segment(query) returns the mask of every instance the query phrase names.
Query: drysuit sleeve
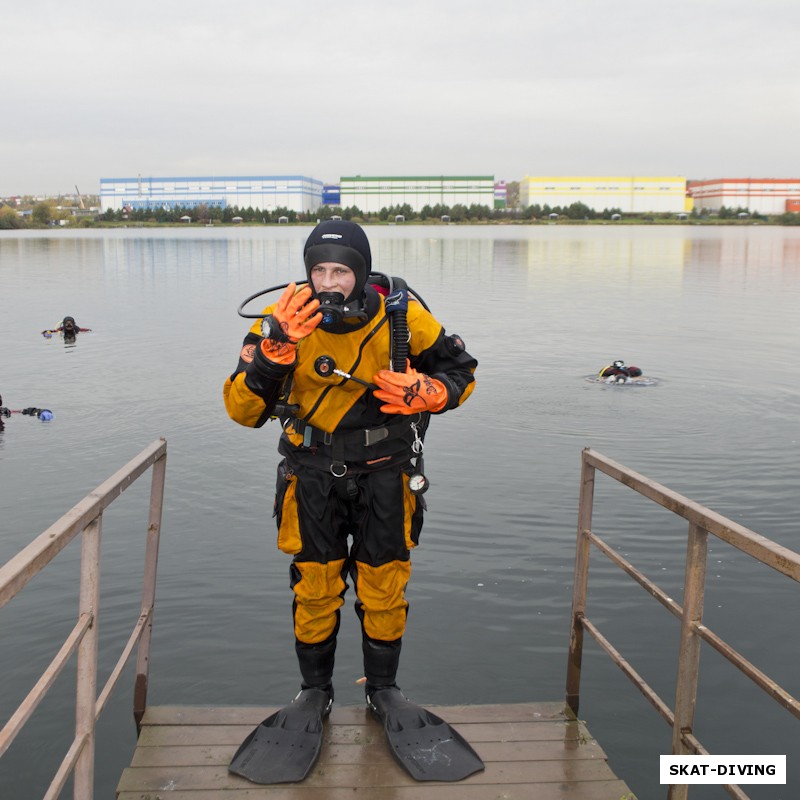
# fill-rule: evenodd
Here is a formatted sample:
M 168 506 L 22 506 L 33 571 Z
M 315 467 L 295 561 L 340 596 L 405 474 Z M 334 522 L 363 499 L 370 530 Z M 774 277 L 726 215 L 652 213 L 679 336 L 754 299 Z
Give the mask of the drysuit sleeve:
M 282 392 L 286 380 L 293 370 L 296 362 L 278 363 L 268 358 L 269 347 L 262 347 L 262 343 L 268 342 L 255 331 L 260 328 L 260 319 L 248 333 L 244 340 L 236 369 L 225 381 L 223 387 L 223 397 L 226 410 L 231 419 L 245 427 L 260 427 L 269 419 Z
M 409 326 L 411 330 L 411 352 L 410 361 L 413 368 L 443 383 L 447 390 L 448 399 L 444 407 L 435 413 L 441 413 L 459 406 L 470 396 L 475 386 L 474 374 L 478 364 L 477 360 L 467 352 L 463 339 L 457 334 L 447 334 L 445 330 L 431 315 L 418 308 L 414 315 L 409 314 Z M 421 349 L 417 352 L 414 341 Z M 410 304 L 409 311 L 417 304 Z

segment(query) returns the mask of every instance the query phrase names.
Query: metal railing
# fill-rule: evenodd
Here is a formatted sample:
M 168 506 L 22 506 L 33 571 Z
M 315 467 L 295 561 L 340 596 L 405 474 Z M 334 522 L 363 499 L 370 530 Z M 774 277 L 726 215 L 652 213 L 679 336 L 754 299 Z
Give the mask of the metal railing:
M 94 490 L 0 569 L 0 608 L 9 602 L 77 536 L 81 533 L 81 557 L 78 620 L 60 649 L 26 697 L 0 731 L 0 757 L 4 754 L 47 693 L 73 654 L 77 653 L 76 721 L 74 738 L 44 797 L 48 800 L 58 798 L 69 777 L 73 774 L 73 795 L 76 800 L 91 800 L 93 793 L 95 745 L 95 725 L 137 643 L 136 680 L 134 694 L 134 714 L 138 727 L 146 705 L 149 658 L 166 464 L 166 441 L 162 438 L 154 442 L 126 465 Z M 153 470 L 150 496 L 141 609 L 140 614 L 118 660 L 101 692 L 97 695 L 98 618 L 100 598 L 100 552 L 103 511 L 151 466 Z
M 700 647 L 702 641 L 706 642 L 795 717 L 800 718 L 800 702 L 704 625 L 703 614 L 708 538 L 709 533 L 794 581 L 800 581 L 800 555 L 589 449 L 582 452 L 582 463 L 570 643 L 566 685 L 566 703 L 576 715 L 578 711 L 584 630 L 588 632 L 672 728 L 672 755 L 709 754 L 693 733 L 699 673 Z M 602 634 L 586 613 L 589 560 L 592 544 L 681 621 L 674 712 L 666 704 Z M 689 521 L 686 558 L 683 605 L 677 603 L 592 531 L 592 522 L 595 476 L 597 470 Z M 686 800 L 688 785 L 670 785 L 668 800 Z M 724 785 L 729 795 L 740 800 L 748 800 L 738 785 Z

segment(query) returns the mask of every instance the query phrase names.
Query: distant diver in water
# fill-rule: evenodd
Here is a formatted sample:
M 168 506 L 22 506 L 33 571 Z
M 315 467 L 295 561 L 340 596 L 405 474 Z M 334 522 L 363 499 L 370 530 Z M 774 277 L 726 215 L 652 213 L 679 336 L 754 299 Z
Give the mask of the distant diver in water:
M 12 409 L 8 408 L 3 405 L 2 397 L 0 394 L 0 430 L 3 430 L 3 418 L 7 418 L 14 414 L 20 413 L 27 416 L 34 416 L 44 421 L 52 420 L 54 416 L 52 412 L 48 409 L 31 407 L 20 410 Z
M 603 367 L 598 373 L 598 377 L 606 382 L 613 383 L 625 383 L 630 379 L 642 376 L 642 370 L 635 366 L 626 366 L 624 362 L 620 360 L 616 360 L 609 365 Z
M 37 418 L 43 421 L 48 421 L 54 418 L 53 412 L 48 409 L 32 407 L 27 407 L 29 408 L 22 409 L 19 413 Z M 16 411 L 11 413 L 17 413 Z
M 72 316 L 65 316 L 60 326 L 54 329 L 46 329 L 41 332 L 45 338 L 49 338 L 56 333 L 62 333 L 65 339 L 70 339 L 74 340 L 76 336 L 79 332 L 90 332 L 92 329 L 79 327 Z

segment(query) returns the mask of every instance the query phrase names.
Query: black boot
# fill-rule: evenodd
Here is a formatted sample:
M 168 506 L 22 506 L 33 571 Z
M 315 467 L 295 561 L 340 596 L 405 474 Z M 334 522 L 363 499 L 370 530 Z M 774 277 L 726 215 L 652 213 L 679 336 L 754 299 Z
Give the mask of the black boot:
M 300 708 L 309 709 L 319 713 L 320 717 L 324 719 L 330 712 L 333 702 L 333 689 L 330 684 L 326 687 L 309 687 L 303 686 L 301 690 L 292 701 L 291 705 Z
M 295 648 L 302 677 L 302 690 L 313 688 L 320 689 L 330 694 L 331 700 L 333 696 L 332 681 L 336 643 L 335 636 L 321 643 L 315 644 L 308 644 L 296 640 Z
M 365 690 L 368 697 L 375 691 L 381 688 L 396 686 L 396 678 L 401 650 L 402 640 L 386 641 L 377 640 L 364 636 L 362 640 L 362 644 L 366 682 Z

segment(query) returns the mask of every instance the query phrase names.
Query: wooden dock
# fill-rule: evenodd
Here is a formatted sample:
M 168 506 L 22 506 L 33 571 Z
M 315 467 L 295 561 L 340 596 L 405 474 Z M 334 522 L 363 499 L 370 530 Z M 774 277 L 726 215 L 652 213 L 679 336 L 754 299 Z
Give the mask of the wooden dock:
M 226 771 L 231 757 L 245 736 L 276 708 L 159 706 L 147 708 L 131 766 L 123 771 L 117 790 L 118 800 L 364 800 L 636 800 L 630 789 L 610 771 L 606 755 L 583 724 L 561 702 L 531 704 L 429 707 L 453 725 L 471 743 L 487 765 L 485 770 L 457 783 L 417 783 L 392 759 L 379 722 L 363 706 L 335 706 L 325 725 L 325 738 L 319 761 L 303 783 L 260 787 Z

